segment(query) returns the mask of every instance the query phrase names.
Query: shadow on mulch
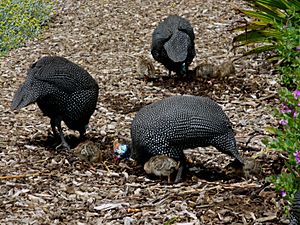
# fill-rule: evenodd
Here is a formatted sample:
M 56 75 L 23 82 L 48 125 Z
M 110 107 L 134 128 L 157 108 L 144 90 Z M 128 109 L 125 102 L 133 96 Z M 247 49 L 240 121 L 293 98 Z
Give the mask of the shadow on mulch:
M 240 182 L 243 178 L 233 174 L 228 174 L 224 171 L 222 171 L 218 168 L 205 168 L 202 164 L 196 163 L 198 164 L 189 165 L 187 171 L 185 171 L 182 177 L 182 181 L 179 183 L 186 183 L 193 182 L 197 179 L 199 179 L 211 182 L 220 181 L 228 183 Z M 125 171 L 132 175 L 134 175 L 138 177 L 142 175 L 143 176 L 151 180 L 161 182 L 159 183 L 167 184 L 167 177 L 158 177 L 154 175 L 146 173 L 141 165 L 137 165 L 136 162 L 132 161 L 121 160 L 120 163 L 113 162 L 114 166 L 113 167 L 115 172 L 121 172 Z M 174 181 L 177 173 L 171 174 L 171 180 Z
M 181 80 L 176 77 L 168 77 L 156 80 L 153 81 L 153 85 L 161 87 L 175 93 L 181 94 L 185 94 L 201 96 L 208 96 L 213 98 L 213 95 L 218 96 L 224 94 L 224 91 L 229 91 L 233 94 L 249 94 L 257 91 L 258 87 L 258 83 L 245 82 L 245 77 L 236 75 L 234 77 L 230 77 L 227 79 L 220 79 L 216 78 L 208 80 L 206 80 L 199 78 L 195 78 L 192 80 L 185 79 Z
M 28 144 L 28 145 L 32 145 L 45 148 L 46 149 L 52 151 L 59 152 L 63 152 L 66 150 L 64 149 L 56 149 L 56 145 L 57 147 L 61 142 L 60 138 L 56 138 L 50 133 L 49 132 L 47 136 L 42 134 L 34 136 L 36 137 L 30 138 L 26 138 L 22 144 L 20 143 L 15 143 L 20 147 L 24 146 L 24 142 Z M 103 149 L 107 149 L 112 147 L 113 139 L 112 137 L 108 136 L 104 138 L 94 134 L 89 133 L 89 134 L 84 137 L 84 139 L 80 139 L 78 135 L 72 134 L 64 135 L 65 137 L 66 142 L 70 145 L 71 150 L 72 150 L 77 147 L 77 145 L 83 141 L 88 140 L 95 142 L 93 143 L 98 143 L 102 150 Z
M 208 80 L 206 80 L 199 78 L 195 78 L 191 80 L 187 79 L 179 79 L 175 76 L 163 76 L 156 78 L 148 79 L 147 83 L 148 82 L 152 82 L 154 86 L 169 90 L 170 92 L 184 95 L 184 94 L 200 96 L 207 96 L 213 99 L 217 96 L 222 96 L 225 92 L 234 95 L 249 95 L 255 93 L 260 89 L 259 84 L 254 81 L 247 79 L 246 81 L 244 74 L 240 74 L 226 79 L 220 79 L 216 78 Z M 135 103 L 131 101 L 131 96 L 126 95 L 122 95 L 114 96 L 106 93 L 106 96 L 102 96 L 102 101 L 109 106 L 112 110 L 116 111 L 121 114 L 126 114 L 139 111 L 145 104 L 139 103 Z
M 163 183 L 167 183 L 167 177 L 159 177 L 152 175 L 147 175 L 142 166 L 137 164 L 135 161 L 121 160 L 122 164 L 113 159 L 113 152 L 112 148 L 113 138 L 108 136 L 104 140 L 103 142 L 100 142 L 101 138 L 93 136 L 91 138 L 90 136 L 85 138 L 96 143 L 98 143 L 103 153 L 103 162 L 94 166 L 104 169 L 108 168 L 116 172 L 122 173 L 124 171 L 128 172 L 130 175 L 141 176 L 141 175 L 150 179 L 159 181 Z M 196 163 L 197 164 L 190 165 L 188 170 L 184 176 L 182 182 L 187 182 L 191 181 L 196 177 L 198 179 L 205 180 L 210 182 L 219 181 L 232 183 L 241 181 L 241 177 L 230 174 L 229 175 L 224 171 L 220 171 L 220 168 L 205 168 L 202 164 Z M 68 155 L 69 161 L 76 163 L 81 163 L 83 167 L 89 166 L 85 163 L 80 161 L 70 156 L 70 152 L 63 149 L 55 149 L 55 147 L 61 142 L 52 136 L 44 137 L 46 136 L 37 136 L 32 139 L 27 139 L 28 144 L 31 145 L 42 147 L 52 152 L 56 155 L 62 154 L 63 155 Z M 71 145 L 71 152 L 80 143 L 80 139 L 74 135 L 66 135 L 65 137 L 67 142 Z M 102 163 L 105 162 L 105 167 Z

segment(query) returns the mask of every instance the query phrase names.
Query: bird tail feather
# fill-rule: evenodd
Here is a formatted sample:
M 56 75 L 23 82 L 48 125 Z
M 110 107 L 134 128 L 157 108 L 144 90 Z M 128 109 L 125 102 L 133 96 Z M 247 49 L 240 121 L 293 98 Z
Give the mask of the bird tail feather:
M 183 62 L 186 60 L 188 53 L 188 47 L 191 43 L 191 41 L 188 35 L 185 33 L 181 31 L 177 31 L 171 38 L 170 40 L 166 42 L 164 46 L 168 55 L 169 58 L 174 62 Z
M 30 87 L 26 82 L 19 87 L 14 96 L 12 101 L 11 108 L 13 110 L 17 110 L 22 108 L 36 101 L 38 97 Z

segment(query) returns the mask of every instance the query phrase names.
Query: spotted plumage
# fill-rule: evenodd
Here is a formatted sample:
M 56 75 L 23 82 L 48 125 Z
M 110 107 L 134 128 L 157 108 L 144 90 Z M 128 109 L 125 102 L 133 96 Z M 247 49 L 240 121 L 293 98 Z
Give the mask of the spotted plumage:
M 296 194 L 294 200 L 291 210 L 291 214 L 290 221 L 289 225 L 299 225 L 300 223 L 300 189 Z
M 211 145 L 218 149 L 218 150 L 235 158 L 243 165 L 243 161 L 238 152 L 234 135 L 230 121 L 219 105 L 212 100 L 206 97 L 192 96 L 177 96 L 169 97 L 144 107 L 137 113 L 132 123 L 131 132 L 132 141 L 131 150 L 131 157 L 143 164 L 151 157 L 155 155 L 165 155 L 176 160 L 184 161 L 184 155 L 183 150 L 188 148 L 203 147 Z
M 55 136 L 60 137 L 63 147 L 70 148 L 66 142 L 61 129 L 61 121 L 64 121 L 67 126 L 71 129 L 80 131 L 81 138 L 84 134 L 90 118 L 95 109 L 98 97 L 99 88 L 96 82 L 86 70 L 66 59 L 62 57 L 54 56 L 47 56 L 40 59 L 29 68 L 25 82 L 19 87 L 14 96 L 11 107 L 13 110 L 22 108 L 28 105 L 36 102 L 44 115 L 50 117 L 51 127 Z
M 193 28 L 188 20 L 179 16 L 172 15 L 167 17 L 167 18 L 158 24 L 153 33 L 152 36 L 151 54 L 155 60 L 161 63 L 169 70 L 169 75 L 172 71 L 176 72 L 177 76 L 181 77 L 187 74 L 188 68 L 196 54 L 194 41 L 195 37 L 194 33 Z

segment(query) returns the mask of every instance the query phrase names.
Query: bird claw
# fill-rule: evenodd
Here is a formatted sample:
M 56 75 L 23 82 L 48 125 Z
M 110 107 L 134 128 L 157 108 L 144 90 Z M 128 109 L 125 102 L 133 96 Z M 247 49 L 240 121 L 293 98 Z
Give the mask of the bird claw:
M 57 148 L 54 149 L 58 150 L 61 149 L 65 149 L 65 147 L 68 151 L 69 150 L 71 149 L 69 145 L 65 142 L 60 142 L 62 143 L 55 147 Z

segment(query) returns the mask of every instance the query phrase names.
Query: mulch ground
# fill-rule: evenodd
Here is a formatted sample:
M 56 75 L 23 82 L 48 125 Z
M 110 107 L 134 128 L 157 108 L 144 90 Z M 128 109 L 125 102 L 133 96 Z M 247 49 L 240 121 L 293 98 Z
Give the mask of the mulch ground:
M 245 6 L 239 1 L 206 0 L 178 1 L 126 1 L 66 0 L 58 6 L 57 13 L 50 22 L 49 27 L 38 39 L 30 41 L 23 47 L 10 52 L 6 57 L 0 59 L 0 83 L 1 87 L 0 100 L 0 224 L 211 224 L 288 224 L 284 212 L 284 202 L 265 179 L 269 175 L 279 173 L 283 164 L 280 155 L 270 151 L 260 142 L 269 135 L 265 129 L 276 124 L 271 108 L 275 103 L 277 82 L 270 65 L 260 56 L 239 58 L 245 49 L 232 49 L 233 27 L 237 22 L 246 20 L 236 10 Z M 245 177 L 225 172 L 232 159 L 212 148 L 188 149 L 186 153 L 190 167 L 187 177 L 180 184 L 170 184 L 164 179 L 149 177 L 140 166 L 130 161 L 114 162 L 112 155 L 112 143 L 117 138 L 130 138 L 130 124 L 136 112 L 143 106 L 168 96 L 186 94 L 209 96 L 221 105 L 233 124 L 238 145 L 244 158 L 254 158 L 261 168 L 258 174 Z M 56 55 L 63 56 L 87 69 L 100 85 L 100 93 L 97 108 L 91 119 L 87 138 L 97 143 L 101 151 L 101 162 L 90 164 L 78 157 L 73 150 L 55 150 L 48 137 L 50 130 L 49 118 L 44 117 L 36 105 L 31 105 L 17 112 L 11 112 L 10 105 L 14 92 L 25 79 L 27 70 L 32 63 L 46 55 Z M 179 81 L 175 77 L 167 78 L 168 71 L 156 62 L 152 60 L 156 70 L 157 79 L 146 81 L 137 74 L 138 56 L 147 56 L 152 59 L 150 53 L 151 34 L 157 23 L 170 14 L 177 14 L 189 19 L 195 30 L 197 55 L 192 64 L 191 70 L 201 63 L 210 63 L 217 65 L 230 59 L 235 59 L 234 64 L 236 72 L 225 79 L 216 78 L 207 80 L 197 77 L 192 81 Z M 77 134 L 65 128 L 65 132 L 73 148 L 78 144 Z

